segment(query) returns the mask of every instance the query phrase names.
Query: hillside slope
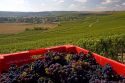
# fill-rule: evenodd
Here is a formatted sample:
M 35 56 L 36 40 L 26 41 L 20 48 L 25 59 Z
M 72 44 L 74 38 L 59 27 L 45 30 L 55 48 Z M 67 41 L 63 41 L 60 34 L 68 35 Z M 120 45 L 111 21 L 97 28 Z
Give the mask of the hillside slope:
M 25 32 L 13 35 L 0 35 L 0 53 L 7 53 L 19 51 L 24 50 L 34 49 L 42 47 L 46 47 L 50 46 L 66 44 L 72 44 L 81 46 L 87 48 L 81 43 L 88 41 L 86 42 L 92 41 L 96 41 L 101 38 L 105 39 L 106 37 L 117 36 L 125 35 L 125 12 L 117 12 L 110 15 L 100 15 L 96 14 L 92 15 L 84 16 L 80 19 L 78 20 L 61 22 L 61 24 L 57 27 L 53 29 L 51 29 L 47 31 L 42 32 L 40 31 L 25 31 Z

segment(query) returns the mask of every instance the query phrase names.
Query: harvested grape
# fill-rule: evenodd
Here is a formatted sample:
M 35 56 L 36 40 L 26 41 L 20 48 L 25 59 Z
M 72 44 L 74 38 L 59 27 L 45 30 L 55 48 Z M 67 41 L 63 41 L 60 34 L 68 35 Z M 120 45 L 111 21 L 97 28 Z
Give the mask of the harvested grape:
M 61 53 L 57 52 L 48 52 L 44 54 L 45 58 L 41 60 L 38 60 L 29 64 L 21 65 L 23 66 L 18 67 L 15 65 L 11 65 L 7 72 L 3 72 L 0 76 L 0 83 L 125 83 L 125 78 L 119 75 L 115 72 L 110 64 L 107 64 L 104 66 L 103 67 L 97 63 L 94 57 L 93 57 L 91 52 L 90 52 L 87 54 L 82 53 L 76 54 L 72 53 L 72 54 Z

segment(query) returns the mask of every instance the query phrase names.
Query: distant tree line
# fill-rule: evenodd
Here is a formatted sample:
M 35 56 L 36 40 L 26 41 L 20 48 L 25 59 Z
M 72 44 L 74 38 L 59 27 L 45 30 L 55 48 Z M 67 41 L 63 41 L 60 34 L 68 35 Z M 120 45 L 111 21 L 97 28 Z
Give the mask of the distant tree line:
M 66 16 L 52 16 L 48 17 L 50 16 L 46 17 L 0 17 L 0 23 L 37 23 L 35 24 L 42 23 L 54 23 L 62 21 L 70 21 L 78 19 L 82 18 L 81 17 L 79 14 L 79 16 L 75 16 L 71 15 L 72 16 L 68 15 L 64 15 Z

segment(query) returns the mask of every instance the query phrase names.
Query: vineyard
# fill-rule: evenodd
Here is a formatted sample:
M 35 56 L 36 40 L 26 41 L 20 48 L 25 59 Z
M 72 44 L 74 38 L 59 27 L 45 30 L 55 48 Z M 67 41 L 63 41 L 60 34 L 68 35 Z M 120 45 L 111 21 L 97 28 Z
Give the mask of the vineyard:
M 81 16 L 80 19 L 67 21 L 61 21 L 58 27 L 44 31 L 27 31 L 20 33 L 16 34 L 12 34 L 0 35 L 0 53 L 9 53 L 26 50 L 35 49 L 43 47 L 53 46 L 57 45 L 70 44 L 77 45 L 84 48 L 100 54 L 113 59 L 123 62 L 125 62 L 124 60 L 125 46 L 125 12 L 115 12 L 109 15 L 101 15 L 95 14 L 91 15 Z

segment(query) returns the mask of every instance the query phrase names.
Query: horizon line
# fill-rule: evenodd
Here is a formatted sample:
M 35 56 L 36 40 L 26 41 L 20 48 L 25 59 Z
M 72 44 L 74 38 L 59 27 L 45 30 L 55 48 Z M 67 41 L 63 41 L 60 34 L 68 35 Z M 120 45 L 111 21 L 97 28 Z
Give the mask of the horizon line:
M 75 11 L 63 10 L 51 11 L 50 10 L 44 11 L 1 11 L 0 9 L 0 12 L 23 12 L 21 13 L 30 12 L 108 12 L 112 11 L 110 12 L 115 11 L 125 11 L 125 10 L 104 10 L 100 11 L 94 10 L 82 11 L 77 11 L 73 10 Z

